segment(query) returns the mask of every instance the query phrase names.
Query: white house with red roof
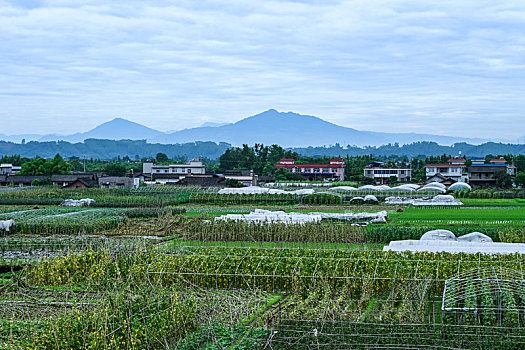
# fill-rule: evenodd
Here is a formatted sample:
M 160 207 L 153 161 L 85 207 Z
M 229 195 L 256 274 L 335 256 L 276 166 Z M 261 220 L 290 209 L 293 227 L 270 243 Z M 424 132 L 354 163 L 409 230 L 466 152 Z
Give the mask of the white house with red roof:
M 443 177 L 457 181 L 468 182 L 468 175 L 466 163 L 466 159 L 462 158 L 450 158 L 447 163 L 443 163 L 429 164 L 425 165 L 426 178 L 429 179 L 437 175 L 441 175 Z
M 306 163 L 308 164 L 295 163 L 295 159 L 281 159 L 278 164 L 274 164 L 276 168 L 284 168 L 294 173 L 299 174 L 310 180 L 329 180 L 344 181 L 344 174 L 346 165 L 344 159 L 340 158 L 335 158 L 330 160 L 329 164 L 316 164 Z

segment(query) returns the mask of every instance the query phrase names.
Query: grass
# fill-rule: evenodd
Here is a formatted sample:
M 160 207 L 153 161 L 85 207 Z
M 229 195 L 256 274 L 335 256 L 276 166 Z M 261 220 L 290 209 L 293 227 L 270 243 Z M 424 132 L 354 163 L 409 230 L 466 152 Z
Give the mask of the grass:
M 499 226 L 506 225 L 517 226 L 521 226 L 525 225 L 525 210 L 517 208 L 493 208 L 480 210 L 476 208 L 443 208 L 439 209 L 433 208 L 420 208 L 408 207 L 404 213 L 400 214 L 394 222 L 395 225 L 404 226 L 424 226 L 435 225 L 439 226 L 462 225 Z
M 516 198 L 510 199 L 483 199 L 467 198 L 463 198 L 459 200 L 461 200 L 465 206 L 477 206 L 481 207 L 488 206 L 486 207 L 503 206 L 525 206 L 525 199 Z

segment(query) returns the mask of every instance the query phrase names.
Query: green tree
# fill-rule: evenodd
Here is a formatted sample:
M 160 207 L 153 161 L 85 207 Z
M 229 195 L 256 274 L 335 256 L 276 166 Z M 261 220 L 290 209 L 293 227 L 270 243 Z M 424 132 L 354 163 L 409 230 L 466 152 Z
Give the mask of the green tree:
M 501 188 L 510 188 L 512 185 L 512 179 L 510 175 L 504 170 L 497 170 L 494 175 L 496 182 L 496 187 Z
M 126 167 L 122 164 L 115 162 L 106 165 L 103 172 L 109 176 L 112 176 L 121 177 L 126 175 L 127 171 Z
M 236 179 L 229 178 L 225 180 L 225 182 L 226 186 L 232 188 L 236 188 L 245 187 L 241 182 Z
M 162 163 L 169 162 L 169 158 L 168 157 L 165 153 L 160 152 L 156 154 L 156 162 L 158 163 Z
M 74 171 L 82 171 L 83 169 L 83 165 L 79 159 L 74 159 L 70 161 L 71 169 Z
M 56 174 L 69 174 L 70 164 L 61 157 L 60 154 L 56 154 L 53 159 L 47 160 L 43 158 L 37 157 L 26 162 L 22 164 L 21 175 L 46 175 L 50 176 Z
M 519 172 L 516 176 L 515 181 L 516 185 L 521 186 L 525 186 L 525 172 Z

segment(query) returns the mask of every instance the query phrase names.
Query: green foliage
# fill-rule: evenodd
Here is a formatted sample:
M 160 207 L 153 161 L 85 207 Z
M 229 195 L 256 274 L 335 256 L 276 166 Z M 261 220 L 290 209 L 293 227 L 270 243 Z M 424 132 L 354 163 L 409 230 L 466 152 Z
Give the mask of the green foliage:
M 160 152 L 156 154 L 156 161 L 157 163 L 161 163 L 168 162 L 169 160 L 168 156 L 164 153 Z
M 303 243 L 314 242 L 349 243 L 361 243 L 365 242 L 366 233 L 363 228 L 345 224 L 327 223 L 292 224 L 276 223 L 251 223 L 231 221 L 221 221 L 210 223 L 203 222 L 199 219 L 186 223 L 182 229 L 182 236 L 183 240 L 214 241 L 233 242 L 237 241 L 268 242 L 299 242 Z
M 294 173 L 283 168 L 276 168 L 272 166 L 274 179 L 276 181 L 289 181 L 300 180 L 304 180 L 304 177 L 297 173 Z
M 94 308 L 85 310 L 77 308 L 58 317 L 49 317 L 46 324 L 33 340 L 33 349 L 110 349 L 159 348 L 178 340 L 194 329 L 195 305 L 193 300 L 183 300 L 174 292 L 154 290 L 147 290 L 135 295 L 128 292 L 121 292 L 114 295 L 111 294 Z
M 443 290 L 445 280 L 463 271 L 490 266 L 496 263 L 503 268 L 519 270 L 525 259 L 521 254 L 498 255 L 407 252 L 340 250 L 243 248 L 209 247 L 183 247 L 174 254 L 164 254 L 154 250 L 148 253 L 136 255 L 131 259 L 125 256 L 111 256 L 106 252 L 86 253 L 47 260 L 31 270 L 29 279 L 33 284 L 61 286 L 79 283 L 99 283 L 120 274 L 136 280 L 147 278 L 152 284 L 160 283 L 166 286 L 185 280 L 205 288 L 219 289 L 256 288 L 270 292 L 324 289 L 329 288 L 334 292 L 343 289 L 355 296 L 360 296 L 364 283 L 377 294 L 388 293 L 400 283 L 407 280 L 428 279 L 434 281 L 428 292 L 439 295 Z
M 508 174 L 506 170 L 499 170 L 495 172 L 494 177 L 496 181 L 496 187 L 501 188 L 511 188 L 512 186 L 512 179 L 510 175 Z
M 21 166 L 21 165 L 30 160 L 27 158 L 21 158 L 21 156 L 19 155 L 9 155 L 11 156 L 6 155 L 1 157 L 0 158 L 0 163 L 5 164 L 11 164 L 14 166 Z
M 313 194 L 307 195 L 301 198 L 301 202 L 304 204 L 308 204 L 315 205 L 319 204 L 334 205 L 341 205 L 343 200 L 342 196 L 333 194 L 325 193 L 317 193 Z
M 206 157 L 212 159 L 216 159 L 228 149 L 232 145 L 222 142 L 217 143 L 208 141 L 204 142 L 199 141 L 180 144 L 155 144 L 149 143 L 144 140 L 114 140 L 88 139 L 81 143 L 71 143 L 63 141 L 53 142 L 45 142 L 31 141 L 24 145 L 4 141 L 0 141 L 0 155 L 13 154 L 18 154 L 24 157 L 34 157 L 38 155 L 47 158 L 53 157 L 58 152 L 66 158 L 73 157 L 77 157 L 88 154 L 95 159 L 112 160 L 121 157 L 129 156 L 136 160 L 143 158 L 153 158 L 156 154 L 160 152 L 174 156 L 179 155 L 184 155 L 189 158 L 202 157 Z
M 241 182 L 236 179 L 231 178 L 227 178 L 225 181 L 226 187 L 233 188 L 237 188 L 246 187 Z
M 114 162 L 106 165 L 104 169 L 104 173 L 110 176 L 122 177 L 126 175 L 127 171 L 126 167 L 119 163 Z
M 43 180 L 40 180 L 36 179 L 31 182 L 31 186 L 47 186 L 52 184 L 52 183 L 49 177 Z
M 521 228 L 513 227 L 507 227 L 500 231 L 499 234 L 499 238 L 501 242 L 512 243 L 525 243 L 525 229 Z
M 26 162 L 22 165 L 22 169 L 19 174 L 22 175 L 46 175 L 50 176 L 56 174 L 69 174 L 70 165 L 57 153 L 54 158 L 49 160 L 42 158 L 37 157 Z
M 256 144 L 252 147 L 245 145 L 241 148 L 229 148 L 219 158 L 219 170 L 222 171 L 233 169 L 253 169 L 256 174 L 261 175 L 265 175 L 276 169 L 272 166 L 277 163 L 282 158 L 288 158 L 299 159 L 299 155 L 294 152 L 286 150 L 277 145 L 267 146 Z
M 525 186 L 525 172 L 519 172 L 516 176 L 515 181 L 516 185 L 521 186 Z

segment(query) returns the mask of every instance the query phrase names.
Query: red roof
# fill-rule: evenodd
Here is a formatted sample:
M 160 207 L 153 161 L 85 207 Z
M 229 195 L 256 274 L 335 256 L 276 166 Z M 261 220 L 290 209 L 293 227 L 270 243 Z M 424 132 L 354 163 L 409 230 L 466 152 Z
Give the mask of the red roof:
M 452 162 L 466 162 L 466 159 L 462 158 L 451 158 L 447 161 Z
M 290 168 L 341 168 L 345 167 L 345 164 L 275 164 L 275 167 Z
M 506 160 L 504 158 L 500 158 L 498 159 L 491 159 L 490 162 L 493 163 L 506 163 Z
M 426 164 L 425 167 L 466 167 L 466 165 L 464 164 L 450 164 L 446 163 L 448 164 Z
M 281 162 L 286 161 L 286 162 L 295 161 L 294 159 L 280 159 Z

